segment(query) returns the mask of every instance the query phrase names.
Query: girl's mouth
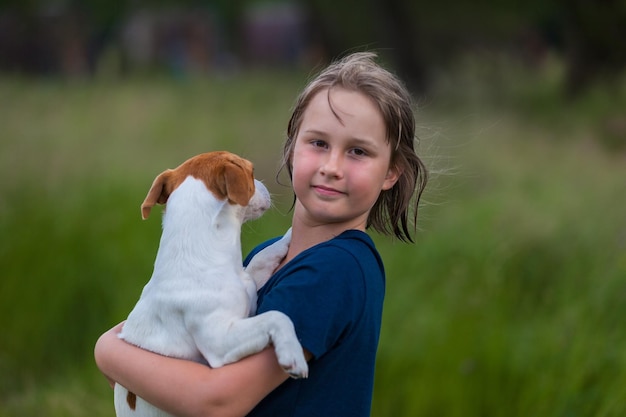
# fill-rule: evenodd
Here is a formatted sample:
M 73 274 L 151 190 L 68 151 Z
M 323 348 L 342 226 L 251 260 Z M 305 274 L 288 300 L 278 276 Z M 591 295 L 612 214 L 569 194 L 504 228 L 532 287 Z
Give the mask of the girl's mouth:
M 314 185 L 313 188 L 317 193 L 323 196 L 336 196 L 344 194 L 343 192 L 333 188 L 320 185 Z

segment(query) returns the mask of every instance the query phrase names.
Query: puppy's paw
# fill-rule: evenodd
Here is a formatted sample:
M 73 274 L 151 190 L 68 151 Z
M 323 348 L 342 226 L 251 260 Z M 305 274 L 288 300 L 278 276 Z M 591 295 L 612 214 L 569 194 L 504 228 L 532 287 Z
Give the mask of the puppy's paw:
M 292 232 L 292 229 L 291 226 L 279 241 L 280 242 L 286 246 L 288 249 L 289 244 L 290 244 Z M 286 252 L 285 250 L 285 254 L 286 256 Z
M 287 254 L 291 240 L 291 234 L 292 230 L 290 227 L 282 237 L 271 245 L 262 250 L 259 254 L 263 254 L 266 262 L 271 264 L 275 267 L 277 267 Z
M 284 347 L 281 349 L 277 348 L 276 352 L 279 363 L 285 372 L 287 372 L 293 379 L 308 378 L 308 365 L 304 356 L 302 349 L 298 343 L 297 346 L 293 346 L 293 348 L 285 349 Z
M 260 289 L 267 281 L 271 276 L 287 254 L 291 238 L 291 229 L 290 227 L 283 237 L 260 251 L 252 258 L 245 270 L 255 282 L 257 289 Z

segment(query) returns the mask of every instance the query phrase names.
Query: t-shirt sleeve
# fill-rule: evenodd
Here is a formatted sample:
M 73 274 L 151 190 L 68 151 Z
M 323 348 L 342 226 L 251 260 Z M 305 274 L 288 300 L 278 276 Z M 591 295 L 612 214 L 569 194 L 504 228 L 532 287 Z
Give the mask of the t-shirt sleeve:
M 361 265 L 352 253 L 340 247 L 328 246 L 305 255 L 294 264 L 288 263 L 280 272 L 283 276 L 274 282 L 261 299 L 257 314 L 272 310 L 278 310 L 288 315 L 293 322 L 302 346 L 317 358 L 322 355 L 340 341 L 358 319 L 362 311 L 365 296 L 364 277 Z

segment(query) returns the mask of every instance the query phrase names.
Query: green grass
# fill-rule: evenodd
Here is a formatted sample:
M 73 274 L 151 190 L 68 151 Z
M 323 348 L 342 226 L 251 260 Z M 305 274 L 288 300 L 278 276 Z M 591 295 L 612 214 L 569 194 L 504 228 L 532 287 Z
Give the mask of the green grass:
M 388 272 L 387 294 L 372 416 L 461 416 L 606 417 L 626 415 L 626 332 L 621 324 L 626 313 L 626 155 L 603 141 L 603 121 L 617 114 L 607 103 L 616 98 L 599 92 L 570 105 L 545 92 L 544 85 L 527 82 L 503 92 L 514 96 L 503 103 L 460 94 L 439 97 L 456 101 L 453 110 L 430 105 L 418 114 L 425 159 L 437 172 L 426 195 L 416 245 L 406 245 L 375 235 Z M 275 197 L 277 207 L 261 219 L 244 226 L 244 251 L 289 227 L 290 189 L 276 185 L 274 179 L 291 104 L 305 81 L 303 74 L 247 74 L 230 78 L 178 81 L 155 79 L 84 82 L 0 80 L 1 111 L 0 162 L 0 328 L 0 416 L 112 416 L 112 393 L 93 364 L 92 351 L 97 335 L 126 317 L 151 273 L 160 231 L 159 209 L 144 222 L 138 208 L 155 175 L 197 153 L 224 148 L 250 158 Z M 533 100 L 540 101 L 542 112 L 534 111 Z
M 619 324 L 626 295 L 626 220 L 623 214 L 625 186 L 623 156 L 614 159 L 580 145 L 571 144 L 566 148 L 513 138 L 480 154 L 487 166 L 457 194 L 464 194 L 457 200 L 432 208 L 420 240 L 409 257 L 406 249 L 381 247 L 388 266 L 389 280 L 385 326 L 381 344 L 374 415 L 519 416 L 618 416 L 626 411 L 619 398 L 623 398 L 626 333 Z

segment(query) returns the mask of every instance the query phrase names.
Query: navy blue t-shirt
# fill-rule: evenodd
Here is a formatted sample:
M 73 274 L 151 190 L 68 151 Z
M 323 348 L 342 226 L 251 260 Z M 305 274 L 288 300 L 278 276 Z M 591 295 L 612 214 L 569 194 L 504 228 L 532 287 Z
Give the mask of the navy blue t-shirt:
M 365 232 L 349 230 L 332 239 L 305 250 L 277 271 L 259 291 L 257 314 L 274 309 L 287 314 L 293 322 L 299 339 L 303 347 L 313 354 L 313 358 L 309 363 L 309 378 L 300 380 L 290 379 L 281 385 L 259 403 L 249 416 L 294 417 L 340 417 L 364 417 L 370 414 L 374 376 L 375 358 L 378 345 L 385 287 L 385 277 L 383 264 L 372 240 Z M 244 261 L 246 265 L 257 252 L 277 239 L 258 245 Z

